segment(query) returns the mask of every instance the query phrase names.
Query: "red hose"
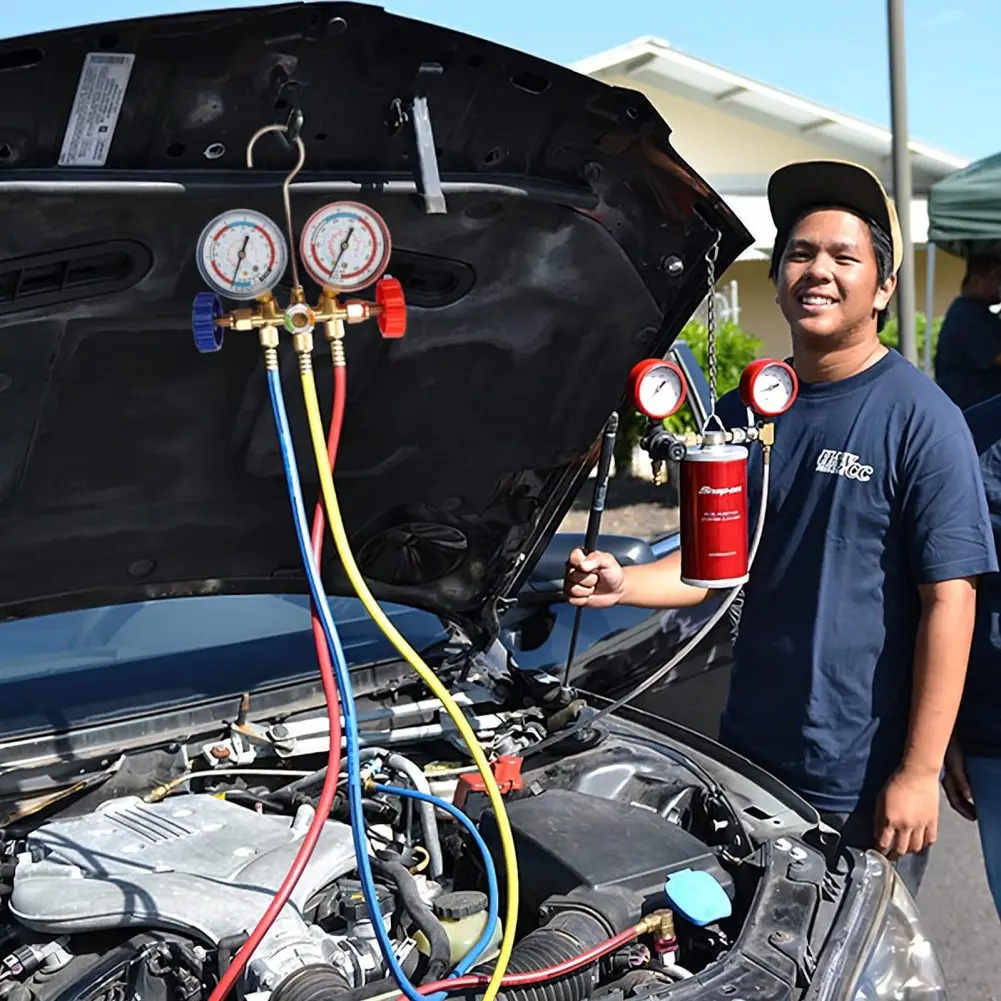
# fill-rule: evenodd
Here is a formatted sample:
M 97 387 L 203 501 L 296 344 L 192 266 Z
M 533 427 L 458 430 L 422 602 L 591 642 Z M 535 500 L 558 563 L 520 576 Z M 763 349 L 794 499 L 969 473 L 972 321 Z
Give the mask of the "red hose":
M 271 903 L 210 994 L 208 1001 L 223 1001 L 240 976 L 249 960 L 289 898 L 308 863 L 333 804 L 339 778 L 341 754 L 341 738 L 340 705 L 329 648 L 315 605 L 311 600 L 311 622 L 328 717 L 330 738 L 326 773 L 313 820 L 289 870 Z M 332 469 L 335 463 L 344 416 L 346 389 L 346 367 L 334 365 L 334 389 L 331 422 L 327 442 L 328 458 Z M 321 565 L 325 521 L 322 495 L 316 505 L 311 533 L 312 552 L 318 569 Z
M 557 964 L 537 970 L 507 974 L 502 979 L 502 988 L 527 986 L 554 979 L 576 971 L 631 942 L 638 938 L 638 929 L 634 926 L 576 956 Z M 422 985 L 418 989 L 418 994 L 427 995 L 442 991 L 452 992 L 487 985 L 491 977 L 486 974 L 471 974 Z M 405 996 L 401 994 L 395 1001 L 405 1001 Z

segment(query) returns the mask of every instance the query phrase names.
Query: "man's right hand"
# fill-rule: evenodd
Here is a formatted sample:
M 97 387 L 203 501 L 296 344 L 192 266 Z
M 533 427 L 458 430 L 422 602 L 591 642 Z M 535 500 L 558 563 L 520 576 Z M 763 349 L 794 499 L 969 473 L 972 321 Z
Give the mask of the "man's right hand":
M 609 554 L 599 551 L 586 554 L 578 546 L 570 555 L 564 583 L 564 593 L 571 605 L 597 608 L 606 608 L 616 605 L 621 600 L 624 590 L 624 571 L 620 564 Z

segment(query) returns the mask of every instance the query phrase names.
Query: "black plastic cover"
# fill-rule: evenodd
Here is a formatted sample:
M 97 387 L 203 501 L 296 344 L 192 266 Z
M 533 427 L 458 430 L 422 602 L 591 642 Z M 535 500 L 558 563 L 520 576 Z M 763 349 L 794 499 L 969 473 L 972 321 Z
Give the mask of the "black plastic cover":
M 432 906 L 436 915 L 447 919 L 456 920 L 487 910 L 489 901 L 487 895 L 477 890 L 465 890 L 442 894 L 434 900 Z
M 79 247 L 132 247 L 125 262 L 98 255 L 84 276 L 68 268 L 77 295 L 38 307 L 21 287 L 14 310 L 0 311 L 0 507 L 0 617 L 15 618 L 89 606 L 190 595 L 306 591 L 256 337 L 231 332 L 219 354 L 201 356 L 191 340 L 191 299 L 204 288 L 195 263 L 195 244 L 206 222 L 237 205 L 283 220 L 282 182 L 295 160 L 279 136 L 263 137 L 247 170 L 245 143 L 259 128 L 301 112 L 307 159 L 290 192 L 295 228 L 333 198 L 357 198 L 383 215 L 393 237 L 390 272 L 402 281 L 409 306 L 406 337 L 386 341 L 373 323 L 352 327 L 348 343 L 348 402 L 337 467 L 338 495 L 352 548 L 376 598 L 427 610 L 460 626 L 482 647 L 496 636 L 502 599 L 517 592 L 585 480 L 603 423 L 622 402 L 628 373 L 639 359 L 665 353 L 706 292 L 706 252 L 719 237 L 719 274 L 752 242 L 746 227 L 672 147 L 669 126 L 645 97 L 489 42 L 358 3 L 279 3 L 85 26 L 3 41 L 0 58 L 0 141 L 5 241 L 0 268 L 66 260 Z M 67 122 L 87 59 L 132 66 L 104 166 L 59 166 Z M 427 96 L 447 214 L 428 215 L 417 189 L 412 123 L 395 125 L 414 99 L 419 67 L 440 65 Z M 281 372 L 309 513 L 317 494 L 296 359 L 286 338 L 281 347 Z M 332 365 L 322 337 L 314 359 L 322 410 L 329 415 Z M 331 545 L 323 569 L 328 594 L 353 593 Z M 30 272 L 50 294 L 52 274 Z
M 582 887 L 595 890 L 626 890 L 640 895 L 647 907 L 665 904 L 664 883 L 668 875 L 686 868 L 709 871 L 732 898 L 734 891 L 732 880 L 711 849 L 682 828 L 650 810 L 569 790 L 549 789 L 539 794 L 508 802 L 507 810 L 515 841 L 524 906 L 537 910 L 550 895 L 566 895 Z M 495 859 L 501 864 L 500 844 L 493 812 L 486 810 L 481 823 L 481 832 Z

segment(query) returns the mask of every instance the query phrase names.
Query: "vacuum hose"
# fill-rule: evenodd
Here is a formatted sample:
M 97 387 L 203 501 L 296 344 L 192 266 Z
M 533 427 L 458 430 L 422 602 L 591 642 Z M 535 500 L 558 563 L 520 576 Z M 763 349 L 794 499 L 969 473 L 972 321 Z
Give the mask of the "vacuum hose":
M 443 926 L 422 898 L 417 882 L 397 855 L 386 852 L 384 857 L 372 858 L 373 871 L 394 883 L 403 907 L 430 944 L 430 957 L 424 982 L 432 982 L 441 978 L 447 973 L 450 963 L 451 947 L 449 938 Z

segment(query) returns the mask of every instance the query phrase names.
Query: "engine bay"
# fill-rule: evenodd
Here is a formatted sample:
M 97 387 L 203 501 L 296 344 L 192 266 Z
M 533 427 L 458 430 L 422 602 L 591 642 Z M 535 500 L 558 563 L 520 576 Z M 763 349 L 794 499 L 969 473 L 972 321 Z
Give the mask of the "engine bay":
M 151 996 L 188 1001 L 205 998 L 278 889 L 314 816 L 324 775 L 321 741 L 307 735 L 318 721 L 307 717 L 269 721 L 244 720 L 207 739 L 128 757 L 159 756 L 160 782 L 149 768 L 135 766 L 127 777 L 47 805 L 9 825 L 3 837 L 1 1000 L 40 1001 Z M 671 748 L 609 732 L 543 757 L 522 756 L 548 729 L 538 707 L 493 712 L 470 712 L 498 760 L 498 773 L 517 852 L 522 889 L 516 942 L 508 971 L 526 974 L 571 960 L 646 922 L 645 931 L 578 968 L 540 984 L 507 989 L 511 997 L 581 998 L 667 987 L 718 964 L 738 940 L 763 872 L 752 856 L 737 857 L 732 826 L 721 818 L 717 792 Z M 428 717 L 427 700 L 401 700 L 372 713 L 362 754 L 368 846 L 386 930 L 412 983 L 431 984 L 468 952 L 487 926 L 490 879 L 481 848 L 490 853 L 502 886 L 503 859 L 495 817 L 477 774 L 457 750 L 457 742 L 425 722 L 423 739 L 402 740 L 414 715 Z M 395 998 L 400 992 L 385 966 L 360 889 L 345 798 L 339 794 L 298 884 L 250 960 L 240 989 L 243 997 L 292 1001 L 305 993 L 356 999 Z M 410 785 L 462 810 L 482 842 L 440 808 L 384 794 L 384 781 Z M 500 923 L 473 974 L 489 971 L 500 941 Z

